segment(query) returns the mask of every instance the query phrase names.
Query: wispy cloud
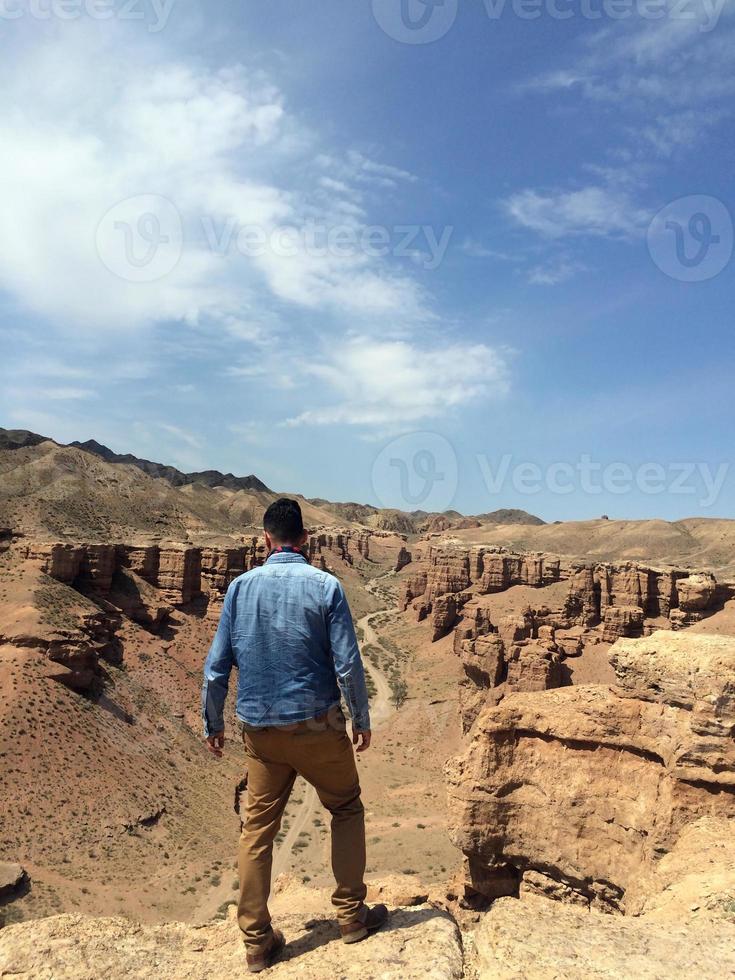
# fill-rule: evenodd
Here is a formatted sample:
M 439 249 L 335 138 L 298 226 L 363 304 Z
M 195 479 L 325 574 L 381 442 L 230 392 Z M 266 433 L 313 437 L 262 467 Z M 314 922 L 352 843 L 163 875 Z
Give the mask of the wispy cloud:
M 456 343 L 436 348 L 405 342 L 357 337 L 328 352 L 319 360 L 313 359 L 302 365 L 303 372 L 323 383 L 337 401 L 305 411 L 287 421 L 290 426 L 342 424 L 367 427 L 376 426 L 387 428 L 439 417 L 474 400 L 505 396 L 510 386 L 506 352 L 481 344 Z
M 647 211 L 635 205 L 626 192 L 602 186 L 589 185 L 572 191 L 564 190 L 541 191 L 527 189 L 512 195 L 503 202 L 507 214 L 516 222 L 526 228 L 552 239 L 575 236 L 618 237 L 630 238 L 638 235 L 650 216 Z
M 553 286 L 570 280 L 578 274 L 585 271 L 587 267 L 581 262 L 562 256 L 558 256 L 548 261 L 532 267 L 528 270 L 527 277 L 529 282 L 534 285 Z
M 98 397 L 98 392 L 90 388 L 84 387 L 44 385 L 36 387 L 22 387 L 10 388 L 7 392 L 8 397 L 27 404 L 42 404 L 47 401 L 56 402 L 66 402 L 83 401 Z
M 564 94 L 622 107 L 626 115 L 642 120 L 644 143 L 640 146 L 640 127 L 630 128 L 626 148 L 634 158 L 650 150 L 649 141 L 661 155 L 667 155 L 678 146 L 694 146 L 696 137 L 733 110 L 732 98 L 735 91 L 735 0 L 690 0 L 685 5 L 676 0 L 666 0 L 656 18 L 635 16 L 611 24 L 586 36 L 577 56 L 570 63 L 526 80 L 519 87 L 519 91 Z

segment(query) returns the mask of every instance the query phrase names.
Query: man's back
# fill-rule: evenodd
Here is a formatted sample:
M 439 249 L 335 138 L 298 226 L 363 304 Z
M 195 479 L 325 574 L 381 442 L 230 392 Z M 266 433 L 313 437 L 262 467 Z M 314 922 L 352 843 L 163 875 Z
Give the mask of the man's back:
M 334 576 L 311 566 L 297 549 L 287 548 L 272 553 L 264 565 L 237 578 L 228 590 L 219 627 L 205 666 L 204 713 L 208 730 L 215 730 L 221 719 L 222 681 L 233 665 L 239 670 L 236 714 L 239 720 L 253 726 L 285 725 L 319 716 L 340 702 L 340 685 L 358 729 L 369 730 L 367 697 L 361 660 L 347 602 L 341 585 Z

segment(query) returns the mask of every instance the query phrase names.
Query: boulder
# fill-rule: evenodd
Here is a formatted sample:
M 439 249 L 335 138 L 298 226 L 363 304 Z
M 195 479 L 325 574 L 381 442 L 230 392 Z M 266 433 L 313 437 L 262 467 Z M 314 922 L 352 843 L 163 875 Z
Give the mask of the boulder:
M 6 902 L 19 894 L 19 893 L 29 882 L 29 878 L 24 868 L 19 863 L 0 861 L 0 901 Z
M 413 561 L 411 552 L 407 550 L 405 546 L 401 546 L 393 569 L 397 572 Z

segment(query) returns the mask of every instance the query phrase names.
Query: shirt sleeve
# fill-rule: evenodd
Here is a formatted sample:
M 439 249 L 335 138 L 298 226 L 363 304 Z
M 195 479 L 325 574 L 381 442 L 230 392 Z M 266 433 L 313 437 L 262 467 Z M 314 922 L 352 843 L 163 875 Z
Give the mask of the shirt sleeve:
M 370 731 L 369 703 L 364 670 L 351 615 L 343 587 L 336 580 L 330 596 L 327 619 L 330 643 L 337 679 L 350 712 L 354 726 L 359 731 Z
M 224 706 L 228 690 L 230 676 L 234 663 L 231 641 L 230 625 L 231 617 L 231 592 L 227 591 L 218 627 L 204 665 L 204 678 L 202 690 L 202 713 L 205 737 L 224 731 Z

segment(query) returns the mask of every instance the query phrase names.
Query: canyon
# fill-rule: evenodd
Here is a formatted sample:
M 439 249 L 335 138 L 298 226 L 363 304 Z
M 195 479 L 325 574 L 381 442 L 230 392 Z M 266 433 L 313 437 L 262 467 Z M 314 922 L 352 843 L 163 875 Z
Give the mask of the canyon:
M 367 811 L 370 897 L 394 908 L 389 928 L 346 958 L 329 917 L 328 829 L 308 787 L 298 780 L 277 842 L 274 909 L 290 943 L 274 975 L 390 977 L 536 977 L 725 976 L 735 972 L 735 587 L 728 548 L 733 522 L 639 525 L 613 521 L 561 527 L 534 523 L 494 523 L 499 515 L 395 515 L 318 499 L 302 503 L 309 522 L 308 559 L 342 580 L 356 620 L 375 710 L 375 745 L 359 763 Z M 226 711 L 232 731 L 222 761 L 214 763 L 202 747 L 198 697 L 202 665 L 229 582 L 266 558 L 256 517 L 274 495 L 253 476 L 220 484 L 212 474 L 165 474 L 165 468 L 26 437 L 0 442 L 0 756 L 3 774 L 0 813 L 0 973 L 23 977 L 223 977 L 243 967 L 233 910 L 238 819 L 232 804 L 243 772 L 230 697 Z

